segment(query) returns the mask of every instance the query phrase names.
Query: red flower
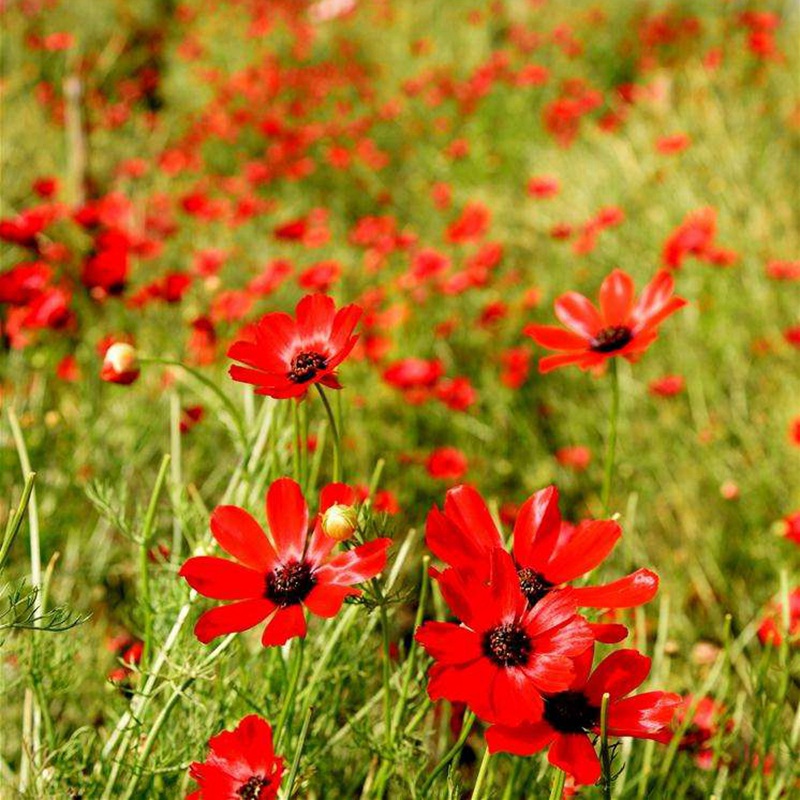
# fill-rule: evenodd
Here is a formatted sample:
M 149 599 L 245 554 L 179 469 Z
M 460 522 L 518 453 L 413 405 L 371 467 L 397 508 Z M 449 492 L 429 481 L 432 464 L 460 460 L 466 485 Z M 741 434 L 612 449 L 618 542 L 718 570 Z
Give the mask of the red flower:
M 772 600 L 765 612 L 758 630 L 758 637 L 763 645 L 781 646 L 784 636 L 786 630 L 784 623 L 784 609 L 782 601 Z M 789 643 L 794 647 L 800 646 L 800 587 L 796 587 L 789 592 L 788 603 L 788 625 Z
M 335 370 L 351 351 L 358 337 L 351 335 L 363 311 L 359 306 L 352 304 L 336 311 L 333 299 L 325 295 L 315 294 L 304 297 L 297 305 L 294 319 L 286 313 L 278 312 L 264 315 L 255 327 L 255 341 L 238 340 L 230 348 L 227 355 L 233 360 L 242 362 L 248 366 L 232 365 L 230 375 L 234 380 L 255 385 L 257 394 L 268 395 L 275 398 L 304 397 L 310 385 L 318 383 L 333 389 L 341 388 Z
M 613 653 L 600 662 L 591 675 L 592 651 L 574 663 L 578 673 L 568 689 L 545 697 L 541 717 L 536 721 L 513 727 L 494 725 L 487 730 L 486 737 L 490 752 L 504 752 L 528 756 L 549 746 L 548 759 L 550 763 L 568 773 L 580 784 L 593 784 L 599 779 L 601 772 L 599 760 L 589 735 L 600 733 L 600 712 L 603 693 L 611 695 L 608 710 L 608 733 L 612 736 L 629 736 L 666 742 L 671 738 L 670 724 L 681 699 L 678 695 L 657 691 L 626 697 L 644 681 L 650 670 L 650 659 L 634 650 L 624 649 Z
M 464 571 L 448 569 L 437 577 L 444 598 L 453 612 L 464 623 L 426 622 L 414 636 L 436 662 L 429 671 L 428 694 L 432 700 L 445 699 L 465 703 L 482 719 L 515 724 L 539 718 L 544 707 L 540 693 L 565 690 L 574 678 L 573 659 L 592 646 L 594 636 L 585 621 L 576 615 L 574 599 L 568 591 L 552 594 L 534 607 L 529 606 L 522 592 L 511 557 L 498 546 L 490 555 L 490 584 Z
M 534 493 L 520 508 L 515 521 L 513 536 L 513 555 L 523 592 L 532 606 L 563 585 L 595 569 L 609 554 L 621 535 L 620 526 L 612 520 L 586 520 L 574 526 L 562 522 L 558 506 L 558 490 L 554 485 Z M 475 489 L 468 485 L 460 485 L 449 490 L 446 495 L 443 514 L 435 506 L 429 513 L 426 526 L 426 544 L 435 555 L 450 566 L 467 571 L 484 581 L 488 579 L 488 563 L 493 548 L 503 547 L 503 540 L 484 501 Z M 646 603 L 656 594 L 659 577 L 649 570 L 641 569 L 625 577 L 605 585 L 576 587 L 570 592 L 578 606 L 596 608 L 630 608 Z M 616 640 L 622 626 L 596 626 L 596 633 L 603 635 L 603 641 Z
M 459 449 L 452 447 L 442 447 L 436 449 L 431 453 L 426 462 L 427 473 L 432 477 L 443 480 L 455 481 L 463 477 L 468 469 L 468 461 L 466 457 Z
M 256 800 L 271 800 L 277 796 L 284 769 L 283 757 L 275 755 L 271 727 L 263 718 L 253 714 L 242 719 L 233 732 L 224 731 L 209 739 L 209 753 L 205 762 L 193 762 L 190 767 L 190 775 L 197 783 L 199 788 L 187 796 L 187 800 L 219 800 L 238 797 Z
M 658 324 L 686 304 L 687 300 L 673 295 L 674 281 L 669 273 L 661 270 L 644 290 L 639 300 L 635 301 L 633 280 L 624 272 L 617 268 L 602 283 L 599 294 L 599 310 L 584 296 L 576 292 L 569 292 L 559 297 L 555 303 L 555 314 L 569 331 L 555 326 L 529 325 L 522 331 L 543 347 L 564 352 L 541 359 L 539 363 L 540 372 L 544 373 L 572 363 L 585 370 L 595 367 L 616 356 L 622 356 L 633 362 L 656 340 Z
M 648 390 L 651 395 L 663 397 L 671 397 L 682 393 L 685 389 L 685 379 L 680 375 L 666 375 L 661 378 L 652 380 L 648 385 Z
M 784 525 L 784 531 L 783 535 L 788 539 L 800 545 L 800 510 L 785 517 L 783 521 Z
M 140 368 L 137 353 L 133 345 L 127 342 L 122 341 L 111 343 L 105 350 L 100 376 L 102 380 L 123 385 L 128 385 L 136 381 L 140 374 Z
M 309 512 L 298 484 L 289 478 L 281 478 L 271 484 L 266 497 L 266 510 L 272 542 L 250 514 L 237 506 L 218 506 L 212 514 L 210 524 L 214 537 L 223 549 L 235 558 L 235 562 L 212 556 L 199 556 L 188 559 L 179 572 L 196 591 L 207 597 L 236 602 L 214 608 L 201 615 L 195 627 L 195 634 L 204 644 L 223 634 L 247 630 L 267 620 L 262 639 L 263 646 L 278 646 L 295 636 L 304 637 L 306 632 L 304 607 L 317 616 L 328 618 L 337 615 L 346 597 L 362 594 L 353 585 L 374 577 L 384 569 L 390 538 L 377 539 L 335 556 L 330 555 L 337 542 L 324 534 L 318 516 L 309 542 Z M 331 484 L 321 492 L 320 514 L 336 502 L 351 506 L 355 499 L 354 490 L 342 484 Z

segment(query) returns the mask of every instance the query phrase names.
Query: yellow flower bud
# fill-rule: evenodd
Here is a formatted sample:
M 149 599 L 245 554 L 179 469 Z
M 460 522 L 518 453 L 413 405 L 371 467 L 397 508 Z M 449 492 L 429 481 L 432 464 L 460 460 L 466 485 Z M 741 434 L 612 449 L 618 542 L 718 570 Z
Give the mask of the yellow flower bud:
M 357 512 L 355 507 L 341 504 L 335 504 L 325 511 L 322 518 L 322 528 L 324 533 L 331 538 L 339 542 L 344 541 L 350 538 L 356 529 L 357 525 Z

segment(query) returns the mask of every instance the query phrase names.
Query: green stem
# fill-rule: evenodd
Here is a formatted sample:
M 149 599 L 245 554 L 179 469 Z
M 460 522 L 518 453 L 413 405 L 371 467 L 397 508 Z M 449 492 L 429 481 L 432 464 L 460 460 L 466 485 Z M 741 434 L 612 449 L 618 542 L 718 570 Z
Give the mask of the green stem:
M 338 428 L 333 410 L 327 397 L 323 389 L 319 384 L 315 384 L 317 390 L 325 407 L 332 433 L 334 453 L 333 454 L 333 482 L 338 482 L 342 480 L 341 465 L 341 442 Z
M 612 774 L 612 761 L 608 743 L 608 708 L 611 695 L 607 692 L 603 694 L 601 704 L 601 718 L 600 722 L 601 730 L 601 754 L 602 776 L 602 787 L 604 800 L 611 800 Z
M 274 733 L 276 750 L 279 747 L 284 736 L 290 713 L 293 711 L 294 703 L 303 662 L 305 639 L 299 637 L 293 660 L 293 670 L 289 680 L 289 685 L 284 696 L 284 701 L 281 712 L 275 727 Z
M 561 800 L 565 783 L 566 773 L 558 768 L 555 768 L 555 774 L 551 788 L 550 796 L 550 800 Z
M 611 363 L 612 396 L 604 465 L 604 476 L 602 490 L 602 503 L 605 513 L 609 514 L 609 506 L 614 474 L 620 397 L 619 380 L 617 358 L 612 358 Z
M 144 628 L 143 647 L 141 661 L 143 669 L 151 652 L 153 632 L 153 622 L 152 607 L 150 595 L 149 568 L 148 559 L 158 500 L 165 482 L 170 456 L 166 453 L 163 457 L 146 513 L 142 533 L 140 545 L 140 575 L 142 602 L 144 614 Z
M 484 782 L 487 774 L 491 755 L 487 746 L 483 755 L 472 794 L 472 800 L 479 800 Z
M 301 429 L 300 420 L 299 401 L 292 401 L 292 415 L 294 435 L 294 442 L 292 450 L 293 454 L 293 475 L 298 484 L 302 483 L 301 464 Z
M 476 716 L 471 712 L 467 712 L 464 718 L 461 732 L 458 739 L 451 749 L 447 752 L 437 764 L 426 780 L 420 793 L 422 797 L 427 797 L 430 789 L 436 779 L 460 753 L 463 748 L 475 722 Z
M 24 515 L 29 503 L 34 484 L 36 473 L 31 471 L 27 475 L 23 489 L 22 495 L 15 511 L 9 518 L 0 548 L 0 571 L 4 567 L 8 554 L 13 543 L 21 528 Z
M 301 730 L 295 750 L 286 784 L 286 792 L 285 796 L 287 800 L 293 796 L 293 787 L 299 768 L 299 764 L 313 711 L 313 707 L 309 707 L 306 713 L 303 721 Z

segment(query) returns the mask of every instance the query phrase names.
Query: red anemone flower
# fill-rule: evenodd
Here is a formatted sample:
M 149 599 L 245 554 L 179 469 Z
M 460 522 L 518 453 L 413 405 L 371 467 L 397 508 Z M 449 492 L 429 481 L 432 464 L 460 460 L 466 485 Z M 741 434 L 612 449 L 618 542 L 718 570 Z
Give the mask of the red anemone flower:
M 569 591 L 553 593 L 531 608 L 521 591 L 512 559 L 504 550 L 497 548 L 491 554 L 491 581 L 488 585 L 468 573 L 450 569 L 437 576 L 441 591 L 451 610 L 464 624 L 428 621 L 417 631 L 415 638 L 437 662 L 429 670 L 428 695 L 434 700 L 445 698 L 453 702 L 464 702 L 481 718 L 488 721 L 501 721 L 512 725 L 538 718 L 542 712 L 541 692 L 554 692 L 566 689 L 574 678 L 572 659 L 592 646 L 594 638 L 590 628 L 576 613 L 574 600 Z
M 295 320 L 288 314 L 280 312 L 267 314 L 254 326 L 255 340 L 238 340 L 229 348 L 228 357 L 247 366 L 232 365 L 229 373 L 234 380 L 255 385 L 257 394 L 264 394 L 275 398 L 304 397 L 311 384 L 320 384 L 335 389 L 341 389 L 335 370 L 353 349 L 358 337 L 351 335 L 363 311 L 358 305 L 351 304 L 336 311 L 333 299 L 325 295 L 313 294 L 305 297 L 296 305 Z
M 614 520 L 586 520 L 574 526 L 563 521 L 558 507 L 558 490 L 554 485 L 534 493 L 520 508 L 514 524 L 512 553 L 523 593 L 530 604 L 534 605 L 567 583 L 593 570 L 608 556 L 623 532 Z M 447 491 L 443 512 L 435 507 L 429 513 L 426 526 L 426 542 L 430 550 L 449 566 L 469 572 L 481 580 L 488 580 L 489 557 L 494 548 L 503 546 L 503 540 L 484 501 L 475 489 L 468 485 L 459 485 Z M 640 569 L 627 576 L 604 585 L 573 587 L 570 593 L 578 607 L 596 608 L 629 608 L 644 604 L 654 597 L 658 588 L 658 575 L 646 569 Z M 627 633 L 622 625 L 593 625 L 597 638 L 607 642 L 619 641 Z
M 596 367 L 616 356 L 623 356 L 630 361 L 635 361 L 657 339 L 659 323 L 686 304 L 687 300 L 673 295 L 674 280 L 667 271 L 660 271 L 646 288 L 636 303 L 632 278 L 617 268 L 602 283 L 599 294 L 599 310 L 584 296 L 576 292 L 567 292 L 555 301 L 555 315 L 569 330 L 554 326 L 532 324 L 525 327 L 523 332 L 543 347 L 564 352 L 539 360 L 540 372 L 545 373 L 557 368 L 573 364 L 584 370 Z
M 224 798 L 250 798 L 254 800 L 272 800 L 277 797 L 284 769 L 283 757 L 275 755 L 271 727 L 263 718 L 253 714 L 242 719 L 234 731 L 224 731 L 209 739 L 209 753 L 205 762 L 193 762 L 190 767 L 190 775 L 198 784 L 199 788 L 187 796 L 187 800 L 220 800 Z
M 328 618 L 337 615 L 346 597 L 362 594 L 354 585 L 375 577 L 385 566 L 390 539 L 380 538 L 331 557 L 331 553 L 337 542 L 324 533 L 320 519 L 323 512 L 336 503 L 351 505 L 355 498 L 354 490 L 344 484 L 329 484 L 321 493 L 320 511 L 309 541 L 309 511 L 298 484 L 289 478 L 281 478 L 270 485 L 266 498 L 266 511 L 272 542 L 252 516 L 237 506 L 218 506 L 212 514 L 210 524 L 215 539 L 237 562 L 211 556 L 192 557 L 184 563 L 179 573 L 198 593 L 211 598 L 236 602 L 214 608 L 200 615 L 194 633 L 203 644 L 223 634 L 247 630 L 267 620 L 262 639 L 263 646 L 279 646 L 294 636 L 304 637 L 306 632 L 305 608 L 317 616 Z
M 610 694 L 607 729 L 610 736 L 629 736 L 666 742 L 673 736 L 669 725 L 681 700 L 679 695 L 657 691 L 626 697 L 644 681 L 650 670 L 650 659 L 634 650 L 624 648 L 609 655 L 590 673 L 593 654 L 591 650 L 576 662 L 577 677 L 568 689 L 545 697 L 541 719 L 515 727 L 496 725 L 487 729 L 486 738 L 490 753 L 503 752 L 529 756 L 549 746 L 548 759 L 550 763 L 571 775 L 578 784 L 593 784 L 601 777 L 600 763 L 589 735 L 600 733 L 600 713 L 603 694 Z

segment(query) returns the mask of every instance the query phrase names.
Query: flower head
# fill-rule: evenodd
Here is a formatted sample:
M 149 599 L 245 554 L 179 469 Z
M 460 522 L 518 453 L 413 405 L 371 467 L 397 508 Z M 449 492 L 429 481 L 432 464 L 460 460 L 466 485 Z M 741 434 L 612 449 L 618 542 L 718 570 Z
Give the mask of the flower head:
M 599 295 L 599 309 L 587 298 L 576 292 L 567 292 L 555 301 L 555 315 L 570 330 L 565 330 L 556 326 L 529 325 L 522 331 L 543 347 L 563 352 L 541 359 L 539 363 L 540 372 L 545 373 L 557 368 L 573 364 L 584 370 L 600 366 L 614 356 L 622 356 L 633 362 L 657 339 L 657 329 L 662 321 L 686 304 L 686 300 L 673 295 L 674 281 L 669 272 L 661 271 L 643 291 L 639 300 L 635 301 L 634 284 L 629 275 L 617 268 L 601 284 Z
M 600 778 L 601 768 L 590 735 L 599 733 L 602 697 L 606 693 L 610 694 L 607 729 L 610 736 L 629 736 L 665 742 L 671 738 L 670 724 L 681 701 L 680 696 L 659 691 L 627 696 L 644 681 L 650 671 L 650 659 L 634 650 L 624 649 L 613 653 L 600 662 L 590 675 L 593 654 L 591 650 L 575 662 L 576 672 L 574 680 L 566 690 L 549 694 L 544 699 L 540 719 L 517 726 L 495 725 L 487 730 L 486 737 L 490 752 L 505 752 L 528 756 L 549 746 L 548 759 L 551 764 L 565 771 L 580 784 L 593 784 Z
M 237 560 L 233 561 L 213 556 L 197 556 L 186 560 L 179 573 L 200 594 L 214 599 L 235 601 L 204 612 L 196 623 L 195 634 L 204 644 L 223 634 L 243 631 L 267 621 L 262 637 L 263 646 L 279 646 L 294 636 L 304 637 L 306 633 L 305 609 L 318 616 L 328 618 L 337 615 L 346 597 L 362 594 L 354 585 L 375 577 L 385 566 L 390 538 L 375 539 L 345 552 L 331 555 L 337 542 L 323 531 L 320 513 L 309 538 L 309 511 L 298 484 L 289 478 L 281 478 L 270 485 L 266 498 L 266 511 L 272 542 L 254 518 L 243 509 L 235 506 L 218 506 L 211 515 L 211 530 L 218 544 Z M 344 484 L 329 484 L 321 493 L 321 514 L 336 503 L 353 504 L 355 491 Z
M 574 676 L 572 660 L 592 646 L 594 638 L 590 627 L 576 613 L 574 600 L 570 592 L 553 593 L 532 608 L 525 601 L 511 556 L 496 547 L 491 553 L 491 581 L 487 583 L 466 572 L 449 568 L 437 577 L 443 595 L 452 612 L 462 621 L 462 625 L 446 622 L 427 622 L 417 632 L 415 638 L 436 661 L 429 671 L 428 695 L 434 700 L 445 698 L 453 702 L 465 702 L 481 719 L 514 724 L 537 718 L 543 709 L 540 693 L 559 691 L 569 686 Z
M 223 798 L 242 798 L 246 800 L 272 800 L 277 797 L 284 769 L 283 757 L 275 755 L 271 727 L 263 718 L 253 714 L 242 719 L 234 731 L 224 731 L 209 739 L 209 754 L 204 762 L 193 762 L 190 767 L 190 776 L 198 783 L 198 789 L 187 796 L 187 800 L 219 800 Z
M 136 350 L 129 342 L 115 342 L 110 345 L 105 352 L 100 375 L 101 379 L 105 381 L 126 385 L 133 383 L 140 375 L 140 368 Z
M 256 393 L 278 398 L 303 398 L 312 384 L 320 384 L 335 389 L 342 388 L 336 377 L 336 369 L 353 349 L 358 337 L 351 335 L 363 311 L 359 306 L 352 304 L 337 310 L 332 298 L 320 293 L 305 296 L 297 305 L 294 318 L 283 312 L 267 313 L 254 327 L 254 340 L 237 340 L 228 351 L 228 357 L 243 364 L 230 366 L 230 375 L 235 380 L 256 386 Z

